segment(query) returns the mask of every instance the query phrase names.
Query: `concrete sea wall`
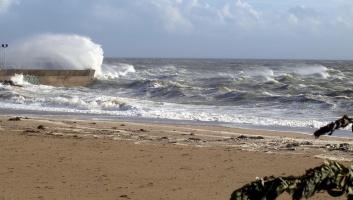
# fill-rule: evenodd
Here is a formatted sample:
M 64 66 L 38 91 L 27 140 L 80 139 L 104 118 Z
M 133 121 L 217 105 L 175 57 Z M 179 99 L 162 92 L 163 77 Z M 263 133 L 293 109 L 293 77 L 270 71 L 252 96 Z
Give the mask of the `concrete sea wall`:
M 95 70 L 42 70 L 20 69 L 0 69 L 0 81 L 11 80 L 11 78 L 17 74 L 23 74 L 25 80 L 33 84 L 37 84 L 57 86 L 63 87 L 84 86 L 89 84 L 93 82 Z

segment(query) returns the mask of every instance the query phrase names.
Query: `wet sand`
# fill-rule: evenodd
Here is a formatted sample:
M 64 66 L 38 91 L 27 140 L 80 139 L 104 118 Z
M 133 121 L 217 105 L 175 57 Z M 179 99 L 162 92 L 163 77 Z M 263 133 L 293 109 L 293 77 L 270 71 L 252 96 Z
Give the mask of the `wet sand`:
M 246 184 L 255 180 L 255 177 L 302 175 L 306 170 L 323 164 L 324 159 L 336 160 L 347 166 L 351 165 L 353 158 L 352 152 L 353 140 L 325 136 L 315 139 L 310 135 L 296 133 L 268 131 L 210 126 L 198 126 L 167 124 L 97 121 L 87 121 L 20 117 L 10 116 L 0 116 L 0 199 L 146 199 L 192 199 L 197 200 L 212 199 L 229 199 L 232 192 Z M 309 199 L 333 199 L 325 191 Z M 291 199 L 286 193 L 278 199 Z M 347 199 L 342 197 L 334 199 Z

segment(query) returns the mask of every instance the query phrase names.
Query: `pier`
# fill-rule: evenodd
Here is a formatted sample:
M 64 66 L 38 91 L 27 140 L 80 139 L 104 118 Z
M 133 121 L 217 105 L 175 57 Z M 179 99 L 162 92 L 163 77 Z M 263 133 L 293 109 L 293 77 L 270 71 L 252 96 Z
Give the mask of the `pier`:
M 88 70 L 52 70 L 30 69 L 0 69 L 0 81 L 11 81 L 11 78 L 17 74 L 18 75 L 22 74 L 24 76 L 24 80 L 32 84 L 43 85 L 48 85 L 60 87 L 66 87 L 85 86 L 93 82 L 95 70 L 90 69 Z

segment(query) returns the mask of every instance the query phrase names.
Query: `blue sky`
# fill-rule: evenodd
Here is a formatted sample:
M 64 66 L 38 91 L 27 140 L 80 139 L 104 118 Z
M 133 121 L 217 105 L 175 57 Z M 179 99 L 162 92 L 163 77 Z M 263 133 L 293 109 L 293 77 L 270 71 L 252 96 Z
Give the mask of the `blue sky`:
M 310 59 L 353 59 L 353 0 L 347 0 L 59 0 L 55 1 L 41 0 L 0 0 L 0 43 L 6 43 L 10 45 L 18 40 L 40 34 L 75 34 L 90 37 L 93 42 L 102 45 L 105 57 L 172 57 L 195 58 L 227 58 Z

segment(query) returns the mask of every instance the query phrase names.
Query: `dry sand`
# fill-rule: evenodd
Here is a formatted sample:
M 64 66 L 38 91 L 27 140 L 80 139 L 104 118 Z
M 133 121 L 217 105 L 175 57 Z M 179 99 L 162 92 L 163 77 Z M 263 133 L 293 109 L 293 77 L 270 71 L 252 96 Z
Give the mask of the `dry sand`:
M 0 200 L 15 199 L 139 199 L 171 199 L 200 200 L 229 199 L 232 192 L 246 184 L 255 180 L 255 177 L 301 175 L 308 169 L 321 165 L 325 159 L 335 160 L 349 167 L 353 159 L 352 150 L 353 140 L 325 136 L 315 139 L 310 135 L 294 133 L 255 130 L 221 127 L 122 122 L 65 120 L 59 119 L 41 119 L 21 117 L 18 121 L 12 116 L 0 116 Z M 325 191 L 309 199 L 333 199 Z M 291 199 L 286 193 L 278 199 Z M 342 197 L 334 199 L 347 199 Z

